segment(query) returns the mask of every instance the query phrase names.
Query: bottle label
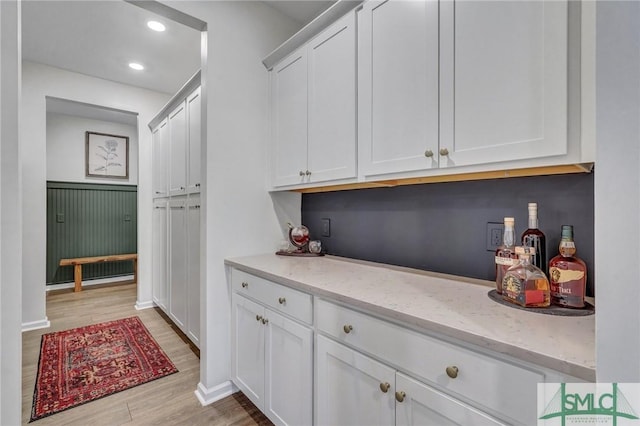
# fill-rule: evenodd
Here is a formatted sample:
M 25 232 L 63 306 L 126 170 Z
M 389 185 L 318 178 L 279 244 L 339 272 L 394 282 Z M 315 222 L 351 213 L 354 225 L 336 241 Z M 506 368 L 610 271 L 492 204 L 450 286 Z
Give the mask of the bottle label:
M 566 270 L 560 269 L 556 267 L 552 267 L 549 272 L 550 276 L 552 282 L 560 284 L 569 282 L 583 279 L 585 275 L 584 271 L 570 270 Z
M 507 275 L 504 279 L 502 285 L 503 296 L 516 301 L 520 301 L 519 297 L 522 293 L 523 282 L 514 275 Z
M 573 241 L 561 240 L 560 245 L 559 243 L 560 248 L 564 248 L 575 249 L 575 242 Z
M 495 256 L 495 262 L 497 265 L 510 266 L 514 265 L 516 263 L 517 259 L 509 258 L 505 257 Z

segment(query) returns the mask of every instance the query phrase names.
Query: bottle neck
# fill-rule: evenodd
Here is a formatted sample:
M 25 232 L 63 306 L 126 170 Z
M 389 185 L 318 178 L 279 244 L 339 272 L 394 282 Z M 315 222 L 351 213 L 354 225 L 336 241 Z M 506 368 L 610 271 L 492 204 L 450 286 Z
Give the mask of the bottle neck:
M 506 225 L 504 228 L 503 239 L 503 243 L 505 247 L 513 247 L 515 244 L 515 231 L 513 226 Z
M 534 215 L 530 214 L 528 220 L 528 228 L 531 229 L 538 229 L 538 220 L 537 215 Z
M 574 243 L 573 239 L 566 238 L 562 238 L 560 242 L 559 247 L 559 254 L 564 257 L 572 257 L 575 255 L 576 251 L 575 243 Z

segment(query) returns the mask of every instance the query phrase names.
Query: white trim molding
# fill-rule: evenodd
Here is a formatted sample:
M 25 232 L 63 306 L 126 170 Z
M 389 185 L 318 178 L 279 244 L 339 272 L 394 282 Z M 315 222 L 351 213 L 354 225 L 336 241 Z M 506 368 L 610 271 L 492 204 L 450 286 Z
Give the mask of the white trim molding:
M 142 310 L 152 308 L 156 306 L 154 302 L 152 301 L 147 301 L 143 302 L 139 301 L 136 301 L 135 305 L 135 309 L 138 310 Z
M 208 389 L 200 382 L 197 387 L 196 391 L 194 392 L 201 405 L 204 406 L 211 404 L 226 397 L 231 395 L 240 390 L 230 381 L 226 381 L 210 389 Z
M 22 323 L 22 332 L 30 331 L 39 329 L 48 328 L 52 325 L 46 316 L 43 320 L 35 321 L 24 323 Z
M 82 281 L 81 285 L 83 288 L 85 287 L 102 284 L 106 284 L 110 283 L 115 284 L 123 283 L 129 281 L 133 281 L 134 277 L 131 273 L 131 275 L 126 275 L 106 278 L 86 280 Z M 75 287 L 74 282 L 68 282 L 70 283 L 52 284 L 46 286 L 46 291 L 48 292 L 54 290 L 66 289 Z

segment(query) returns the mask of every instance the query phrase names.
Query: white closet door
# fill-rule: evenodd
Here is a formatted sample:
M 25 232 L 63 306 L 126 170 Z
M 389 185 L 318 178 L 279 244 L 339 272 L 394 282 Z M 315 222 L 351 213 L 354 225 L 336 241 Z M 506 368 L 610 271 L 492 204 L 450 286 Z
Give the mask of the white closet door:
M 171 199 L 169 203 L 170 260 L 169 287 L 170 292 L 169 297 L 169 315 L 180 328 L 186 334 L 187 314 L 187 253 L 186 220 L 187 216 L 186 211 L 185 199 Z

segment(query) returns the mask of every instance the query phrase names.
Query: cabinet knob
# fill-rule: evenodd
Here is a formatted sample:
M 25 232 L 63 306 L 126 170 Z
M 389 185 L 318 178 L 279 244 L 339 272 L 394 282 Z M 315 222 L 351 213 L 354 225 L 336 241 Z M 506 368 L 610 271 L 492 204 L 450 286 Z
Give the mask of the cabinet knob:
M 351 325 L 344 325 L 343 329 L 345 333 L 349 333 L 353 330 L 353 326 Z
M 284 297 L 280 297 L 278 300 L 279 304 L 285 304 L 286 302 L 286 298 Z
M 429 158 L 433 157 L 433 151 L 431 150 L 426 150 L 424 154 L 426 158 L 427 157 Z
M 441 156 L 445 156 L 449 155 L 449 152 L 447 148 L 441 148 L 439 151 L 439 152 Z
M 155 194 L 160 194 L 163 192 L 159 191 L 155 191 Z
M 259 315 L 256 315 L 256 321 L 260 321 L 263 320 L 263 317 Z
M 385 383 L 380 383 L 380 389 L 383 393 L 387 393 L 390 388 L 391 385 L 387 382 L 383 382 Z
M 242 282 L 241 284 L 242 288 L 246 288 L 248 287 L 248 283 L 246 282 Z
M 180 190 L 185 190 L 186 188 L 184 186 L 180 186 Z
M 395 397 L 398 402 L 403 402 L 406 396 L 406 393 L 402 391 L 398 391 L 395 393 Z
M 446 369 L 446 374 L 451 378 L 455 379 L 457 376 L 459 371 L 457 366 L 448 366 Z
M 266 324 L 270 321 L 266 318 L 261 318 L 261 319 L 262 324 Z
M 200 187 L 200 183 L 196 183 L 195 186 L 196 187 Z
M 300 172 L 299 170 L 299 175 L 303 177 L 304 175 L 305 177 L 305 172 L 301 170 Z
M 311 175 L 311 171 L 307 170 L 306 170 L 305 174 L 306 176 L 310 176 Z

